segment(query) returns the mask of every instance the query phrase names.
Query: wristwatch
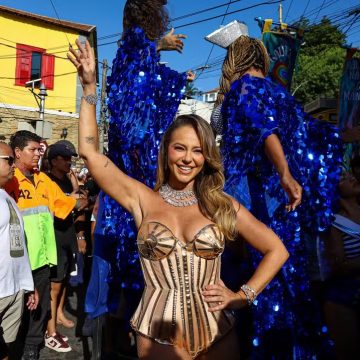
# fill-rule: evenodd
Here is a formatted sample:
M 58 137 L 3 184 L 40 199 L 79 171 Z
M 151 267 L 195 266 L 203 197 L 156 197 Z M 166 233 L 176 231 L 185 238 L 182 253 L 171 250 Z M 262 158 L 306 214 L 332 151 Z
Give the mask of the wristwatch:
M 90 94 L 86 96 L 82 96 L 81 99 L 84 99 L 88 104 L 95 105 L 97 104 L 99 98 L 98 97 L 96 94 Z

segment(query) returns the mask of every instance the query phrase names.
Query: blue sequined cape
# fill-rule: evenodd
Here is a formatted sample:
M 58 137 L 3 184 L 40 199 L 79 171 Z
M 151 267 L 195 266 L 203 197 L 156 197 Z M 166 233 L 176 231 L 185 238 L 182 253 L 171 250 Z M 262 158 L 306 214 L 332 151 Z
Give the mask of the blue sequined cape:
M 148 39 L 141 28 L 136 27 L 129 30 L 124 34 L 112 66 L 112 72 L 108 79 L 108 95 L 107 102 L 110 113 L 109 134 L 109 156 L 113 162 L 127 174 L 151 187 L 155 184 L 157 154 L 162 134 L 174 118 L 185 89 L 186 73 L 180 74 L 159 63 L 160 58 L 156 50 L 156 43 Z M 117 311 L 121 289 L 126 289 L 129 315 L 135 309 L 137 302 L 132 299 L 132 295 L 140 297 L 143 283 L 136 245 L 136 227 L 131 215 L 103 192 L 100 196 L 100 202 L 95 237 L 93 268 L 86 299 L 86 310 L 93 318 L 107 311 L 113 312 Z
M 225 98 L 222 108 L 223 125 L 222 148 L 226 179 L 226 191 L 246 206 L 255 216 L 273 229 L 282 240 L 290 253 L 290 257 L 279 275 L 260 296 L 255 307 L 255 336 L 252 343 L 256 346 L 261 342 L 261 336 L 270 329 L 289 328 L 301 333 L 307 331 L 299 317 L 304 316 L 304 304 L 309 304 L 306 244 L 305 238 L 315 243 L 317 233 L 330 225 L 332 220 L 332 210 L 337 199 L 336 190 L 340 174 L 341 152 L 341 144 L 338 132 L 335 127 L 323 122 L 317 121 L 306 114 L 294 98 L 284 89 L 267 78 L 253 77 L 247 74 L 240 79 L 234 82 Z M 289 213 L 285 211 L 287 197 L 280 184 L 279 177 L 264 151 L 264 141 L 270 134 L 275 134 L 279 137 L 292 174 L 297 181 L 302 185 L 304 190 L 302 204 L 297 210 Z M 259 260 L 259 256 L 254 256 L 254 267 Z

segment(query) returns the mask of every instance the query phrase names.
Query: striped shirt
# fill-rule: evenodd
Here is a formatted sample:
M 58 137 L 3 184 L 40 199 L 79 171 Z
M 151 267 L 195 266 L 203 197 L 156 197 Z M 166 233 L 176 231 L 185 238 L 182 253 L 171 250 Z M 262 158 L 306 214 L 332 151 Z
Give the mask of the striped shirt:
M 344 233 L 343 236 L 343 245 L 346 258 L 351 259 L 349 258 L 354 258 L 360 256 L 360 239 L 348 234 Z

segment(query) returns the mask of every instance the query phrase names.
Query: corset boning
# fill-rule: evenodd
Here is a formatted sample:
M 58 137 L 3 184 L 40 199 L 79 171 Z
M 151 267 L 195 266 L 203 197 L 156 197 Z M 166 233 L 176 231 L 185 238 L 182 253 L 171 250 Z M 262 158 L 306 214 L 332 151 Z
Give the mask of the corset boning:
M 204 302 L 201 294 L 206 285 L 217 283 L 220 275 L 221 257 L 224 247 L 224 239 L 223 235 L 215 224 L 208 225 L 199 231 L 192 241 L 185 243 L 177 239 L 167 227 L 157 222 L 149 222 L 142 226 L 138 235 L 138 244 L 141 262 L 145 283 L 145 289 L 139 305 L 131 321 L 132 326 L 136 331 L 161 343 L 173 344 L 185 349 L 193 358 L 223 336 L 232 328 L 234 321 L 233 314 L 229 311 L 208 312 L 208 307 L 213 305 Z

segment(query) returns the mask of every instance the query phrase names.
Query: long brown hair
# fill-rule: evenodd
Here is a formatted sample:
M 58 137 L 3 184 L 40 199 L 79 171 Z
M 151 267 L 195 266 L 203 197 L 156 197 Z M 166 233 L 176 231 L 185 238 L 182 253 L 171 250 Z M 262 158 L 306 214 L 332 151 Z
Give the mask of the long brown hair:
M 270 62 L 269 56 L 265 47 L 260 40 L 246 36 L 241 36 L 229 46 L 227 52 L 222 68 L 222 76 L 220 80 L 220 90 L 216 102 L 216 106 L 222 103 L 226 94 L 230 89 L 232 83 L 243 76 L 246 71 L 253 67 L 254 68 L 263 72 L 264 76 L 266 76 L 269 70 Z
M 219 226 L 225 237 L 230 240 L 236 236 L 236 213 L 231 198 L 223 191 L 225 179 L 223 172 L 223 167 L 219 150 L 216 144 L 212 129 L 208 123 L 202 118 L 196 115 L 181 115 L 174 120 L 164 134 L 161 143 L 158 157 L 157 178 L 154 190 L 158 191 L 161 186 L 168 182 L 170 172 L 168 166 L 168 148 L 171 141 L 172 133 L 177 129 L 186 126 L 191 126 L 195 131 L 200 141 L 201 146 L 205 162 L 203 169 L 197 176 L 194 183 L 194 191 L 198 199 L 198 202 L 201 213 Z
M 151 40 L 155 40 L 160 39 L 167 29 L 169 22 L 169 16 L 165 6 L 167 2 L 166 0 L 127 0 L 124 8 L 123 23 L 123 32 L 134 26 L 139 26 L 144 30 L 147 37 Z

